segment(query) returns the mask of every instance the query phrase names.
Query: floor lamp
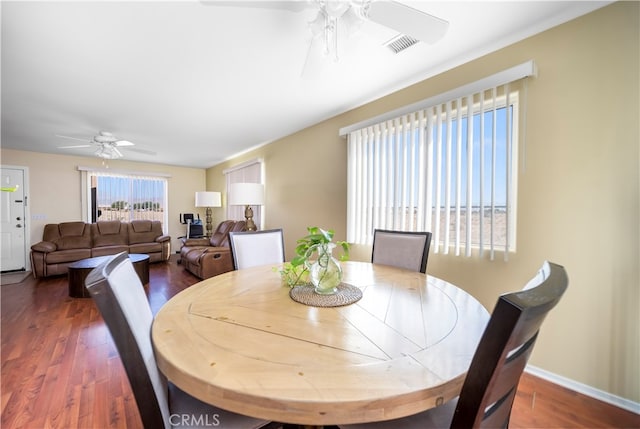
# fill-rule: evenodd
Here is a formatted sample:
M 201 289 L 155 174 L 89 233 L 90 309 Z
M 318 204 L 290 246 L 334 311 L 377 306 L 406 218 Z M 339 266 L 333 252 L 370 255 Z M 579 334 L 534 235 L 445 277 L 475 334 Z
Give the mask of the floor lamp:
M 221 193 L 219 192 L 199 191 L 195 193 L 195 207 L 205 207 L 206 209 L 205 213 L 206 215 L 205 219 L 206 223 L 206 236 L 211 238 L 212 232 L 212 207 L 221 207 Z
M 241 205 L 245 206 L 245 216 L 247 229 L 254 232 L 257 228 L 253 220 L 253 212 L 252 205 L 264 205 L 264 185 L 257 183 L 232 183 L 229 188 L 229 205 Z

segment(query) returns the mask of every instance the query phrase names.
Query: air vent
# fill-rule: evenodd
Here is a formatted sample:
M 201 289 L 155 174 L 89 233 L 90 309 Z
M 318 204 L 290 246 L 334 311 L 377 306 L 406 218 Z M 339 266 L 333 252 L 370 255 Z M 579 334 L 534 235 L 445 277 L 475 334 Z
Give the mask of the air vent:
M 396 54 L 410 47 L 419 42 L 419 40 L 403 34 L 399 34 L 399 35 L 390 40 L 383 45 L 387 47 Z

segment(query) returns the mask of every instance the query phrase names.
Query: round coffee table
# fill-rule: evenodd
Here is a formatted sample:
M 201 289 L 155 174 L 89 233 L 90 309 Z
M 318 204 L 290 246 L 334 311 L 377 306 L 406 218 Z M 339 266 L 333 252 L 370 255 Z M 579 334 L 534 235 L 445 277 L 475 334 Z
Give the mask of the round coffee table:
M 91 296 L 85 286 L 85 279 L 91 271 L 114 255 L 108 255 L 80 260 L 68 266 L 69 297 L 78 298 L 87 298 Z M 149 255 L 145 254 L 128 254 L 129 257 L 138 276 L 143 284 L 149 283 Z

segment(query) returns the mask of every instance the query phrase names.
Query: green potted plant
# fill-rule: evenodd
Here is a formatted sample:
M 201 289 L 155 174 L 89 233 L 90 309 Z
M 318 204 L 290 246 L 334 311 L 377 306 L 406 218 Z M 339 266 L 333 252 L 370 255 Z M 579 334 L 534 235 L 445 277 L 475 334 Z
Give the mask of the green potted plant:
M 327 230 L 317 227 L 307 227 L 308 235 L 297 240 L 297 245 L 295 250 L 296 256 L 289 262 L 285 263 L 280 271 L 283 282 L 290 287 L 302 284 L 313 283 L 317 290 L 318 288 L 317 282 L 330 281 L 335 282 L 335 269 L 331 252 L 335 246 L 339 246 L 342 250 L 339 260 L 344 261 L 349 259 L 349 244 L 344 241 L 333 242 L 334 230 Z M 311 258 L 317 254 L 317 259 L 313 262 Z M 339 275 L 338 284 L 341 279 L 341 269 Z M 313 270 L 314 276 L 309 276 Z

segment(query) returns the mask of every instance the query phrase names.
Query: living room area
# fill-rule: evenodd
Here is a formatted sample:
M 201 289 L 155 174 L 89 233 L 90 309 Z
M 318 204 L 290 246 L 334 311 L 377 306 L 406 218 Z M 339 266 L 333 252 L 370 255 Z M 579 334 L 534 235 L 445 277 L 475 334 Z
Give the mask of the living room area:
M 134 161 L 127 158 L 108 160 L 109 171 L 161 174 L 167 178 L 167 222 L 163 227 L 170 240 L 171 255 L 168 261 L 151 264 L 149 284 L 145 288 L 154 313 L 174 295 L 201 280 L 178 263 L 185 228 L 180 215 L 191 212 L 205 219 L 205 209 L 194 204 L 197 191 L 221 192 L 221 206 L 212 208 L 213 227 L 229 218 L 226 173 L 241 165 L 260 163 L 266 199 L 261 207 L 260 229 L 283 228 L 286 260 L 294 257 L 296 242 L 312 225 L 333 229 L 339 241 L 348 237 L 349 157 L 347 140 L 339 130 L 463 86 L 530 60 L 535 63 L 536 74 L 526 79 L 525 123 L 521 123 L 516 159 L 517 206 L 515 228 L 515 250 L 481 255 L 475 250 L 468 256 L 433 246 L 426 274 L 447 280 L 474 296 L 490 311 L 498 296 L 523 284 L 545 258 L 563 264 L 569 274 L 570 286 L 565 298 L 544 326 L 527 374 L 609 404 L 630 415 L 603 424 L 611 427 L 637 424 L 640 410 L 639 355 L 640 214 L 639 45 L 640 8 L 638 2 L 615 2 L 590 13 L 464 63 L 403 88 L 390 90 L 384 95 L 263 144 L 206 167 Z M 89 298 L 69 298 L 65 275 L 44 279 L 29 278 L 20 283 L 2 287 L 2 331 L 3 427 L 97 427 L 140 427 L 115 347 Z M 63 153 L 34 152 L 20 147 L 19 136 L 10 136 L 12 144 L 3 136 L 0 158 L 3 167 L 20 167 L 28 174 L 25 189 L 28 199 L 25 235 L 29 246 L 41 241 L 46 224 L 83 220 L 81 168 L 103 169 L 101 158 Z M 371 261 L 371 244 L 353 244 L 349 258 L 355 261 Z M 536 420 L 518 420 L 532 400 L 521 396 L 520 415 L 515 408 L 513 427 L 528 427 Z M 556 426 L 576 427 L 582 424 L 563 420 Z M 46 408 L 48 415 L 39 414 L 34 407 Z

